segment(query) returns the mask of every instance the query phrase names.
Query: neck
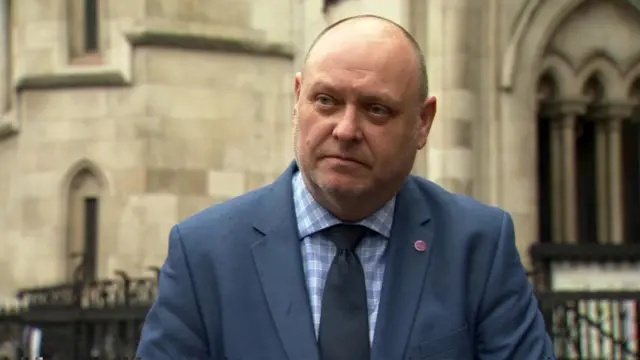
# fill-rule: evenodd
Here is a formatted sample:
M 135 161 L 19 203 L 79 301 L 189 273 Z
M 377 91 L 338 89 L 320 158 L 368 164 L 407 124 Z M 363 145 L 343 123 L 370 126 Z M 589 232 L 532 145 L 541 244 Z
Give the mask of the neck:
M 396 195 L 398 191 L 379 191 L 374 194 L 361 194 L 357 195 L 349 194 L 331 194 L 324 191 L 316 186 L 307 186 L 311 194 L 316 202 L 332 213 L 335 217 L 344 222 L 358 222 L 370 216 L 380 209 Z

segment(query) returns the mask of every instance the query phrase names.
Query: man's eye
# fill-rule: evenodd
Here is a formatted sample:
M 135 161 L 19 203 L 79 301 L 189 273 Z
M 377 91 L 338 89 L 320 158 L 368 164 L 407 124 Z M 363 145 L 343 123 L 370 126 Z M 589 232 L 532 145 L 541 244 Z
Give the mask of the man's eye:
M 371 114 L 372 113 L 378 116 L 385 116 L 389 114 L 389 112 L 385 107 L 378 105 L 374 105 L 370 107 Z
M 334 103 L 333 99 L 330 97 L 325 95 L 321 95 L 316 98 L 316 102 L 322 105 L 333 105 Z

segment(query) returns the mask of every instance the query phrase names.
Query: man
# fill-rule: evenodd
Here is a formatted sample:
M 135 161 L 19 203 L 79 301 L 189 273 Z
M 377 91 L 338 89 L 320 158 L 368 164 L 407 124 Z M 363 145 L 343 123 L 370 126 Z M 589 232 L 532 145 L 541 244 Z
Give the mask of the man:
M 294 137 L 296 160 L 274 184 L 210 208 L 173 227 L 170 236 L 169 254 L 161 273 L 159 294 L 146 319 L 138 352 L 141 359 L 282 360 L 360 360 L 437 359 L 526 360 L 553 359 L 552 349 L 541 314 L 516 249 L 512 219 L 506 212 L 448 192 L 425 179 L 409 176 L 417 151 L 424 147 L 436 112 L 436 98 L 428 97 L 426 69 L 420 49 L 408 33 L 391 21 L 373 16 L 360 16 L 339 22 L 321 34 L 309 52 L 302 73 L 295 77 Z

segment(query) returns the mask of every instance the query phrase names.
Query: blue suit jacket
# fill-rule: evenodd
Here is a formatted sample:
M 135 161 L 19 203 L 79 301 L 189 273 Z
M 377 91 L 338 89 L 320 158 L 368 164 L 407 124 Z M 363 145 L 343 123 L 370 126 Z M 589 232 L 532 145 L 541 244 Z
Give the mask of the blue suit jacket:
M 452 194 L 433 183 L 418 177 L 409 177 L 398 195 L 375 336 L 372 346 L 372 360 L 428 359 L 485 360 L 537 360 L 553 358 L 551 343 L 529 282 L 515 246 L 513 223 L 509 215 L 500 209 L 484 205 L 467 197 Z M 205 359 L 210 360 L 320 360 L 301 261 L 301 243 L 298 237 L 293 205 L 291 179 L 296 167 L 294 163 L 282 176 L 271 185 L 207 209 L 171 229 L 168 257 L 162 269 L 159 285 L 159 294 L 146 319 L 137 353 L 143 360 Z M 427 251 L 416 251 L 413 244 L 417 239 L 427 242 Z

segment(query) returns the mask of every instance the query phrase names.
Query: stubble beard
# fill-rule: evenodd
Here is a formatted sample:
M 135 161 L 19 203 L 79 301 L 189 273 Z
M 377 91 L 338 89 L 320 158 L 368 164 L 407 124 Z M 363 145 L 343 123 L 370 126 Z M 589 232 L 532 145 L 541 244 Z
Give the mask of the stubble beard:
M 293 117 L 293 125 L 292 138 L 294 158 L 305 180 L 306 185 L 310 191 L 315 192 L 320 191 L 324 197 L 333 202 L 356 201 L 362 197 L 363 193 L 362 189 L 348 189 L 338 188 L 322 182 L 313 175 L 311 169 L 303 169 L 304 165 L 300 160 L 299 143 L 298 144 L 300 131 L 298 112 L 294 112 Z M 317 191 L 313 191 L 312 187 Z
M 307 188 L 316 188 L 316 190 L 321 192 L 323 197 L 334 203 L 351 204 L 357 203 L 365 199 L 369 196 L 372 189 L 358 188 L 347 189 L 329 185 L 320 181 L 313 176 L 311 169 L 303 169 L 303 165 L 300 160 L 299 145 L 298 141 L 300 132 L 299 118 L 297 112 L 294 110 L 293 119 L 292 140 L 294 159 L 303 175 Z M 420 123 L 418 122 L 413 132 L 411 140 L 416 143 L 420 133 Z M 403 154 L 411 158 L 409 173 L 415 162 L 416 158 L 415 154 Z M 314 192 L 313 189 L 308 189 Z M 407 149 L 408 152 L 412 151 Z

